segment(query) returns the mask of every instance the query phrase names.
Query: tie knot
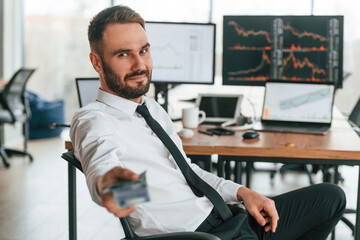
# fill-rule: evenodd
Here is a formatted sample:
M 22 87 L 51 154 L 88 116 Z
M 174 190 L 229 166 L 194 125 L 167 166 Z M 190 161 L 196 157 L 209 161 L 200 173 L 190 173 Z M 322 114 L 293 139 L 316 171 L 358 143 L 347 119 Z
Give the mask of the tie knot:
M 138 105 L 136 109 L 136 113 L 137 112 L 142 116 L 145 118 L 148 116 L 150 116 L 150 113 L 146 105 L 144 104 L 140 105 Z

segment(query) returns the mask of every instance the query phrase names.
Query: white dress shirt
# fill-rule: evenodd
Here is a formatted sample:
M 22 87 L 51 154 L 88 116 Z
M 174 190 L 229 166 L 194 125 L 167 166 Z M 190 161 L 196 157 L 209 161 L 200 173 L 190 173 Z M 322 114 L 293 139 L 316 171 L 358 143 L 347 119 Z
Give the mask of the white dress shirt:
M 148 126 L 143 118 L 135 110 L 139 104 L 103 91 L 99 89 L 96 100 L 76 112 L 71 123 L 70 135 L 74 148 L 76 158 L 80 160 L 84 171 L 91 196 L 95 202 L 101 205 L 101 200 L 96 189 L 96 179 L 114 167 L 119 166 L 129 169 L 139 174 L 145 171 L 150 198 L 150 202 L 139 205 L 136 211 L 128 217 L 136 233 L 140 236 L 166 232 L 187 231 L 194 231 L 202 223 L 212 210 L 213 204 L 205 197 L 198 197 L 192 192 L 181 171 L 177 166 L 175 161 L 163 144 Z M 195 164 L 190 164 L 190 159 L 186 158 L 188 162 L 196 173 L 218 191 L 226 202 L 232 202 L 237 201 L 237 190 L 241 185 L 219 177 L 200 168 Z M 151 114 L 160 124 L 173 140 L 184 156 L 185 154 L 182 147 L 182 143 L 170 118 L 161 106 L 152 99 L 144 96 L 143 99 Z

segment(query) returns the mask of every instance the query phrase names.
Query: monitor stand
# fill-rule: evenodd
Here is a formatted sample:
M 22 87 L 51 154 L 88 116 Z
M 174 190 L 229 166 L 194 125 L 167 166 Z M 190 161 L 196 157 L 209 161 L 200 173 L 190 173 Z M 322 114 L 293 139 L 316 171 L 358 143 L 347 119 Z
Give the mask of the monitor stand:
M 236 124 L 236 119 L 231 119 L 233 120 L 229 120 L 221 124 L 221 127 L 224 127 L 234 125 Z
M 155 89 L 155 100 L 163 107 L 166 112 L 168 111 L 168 93 L 169 87 L 167 83 L 154 83 Z

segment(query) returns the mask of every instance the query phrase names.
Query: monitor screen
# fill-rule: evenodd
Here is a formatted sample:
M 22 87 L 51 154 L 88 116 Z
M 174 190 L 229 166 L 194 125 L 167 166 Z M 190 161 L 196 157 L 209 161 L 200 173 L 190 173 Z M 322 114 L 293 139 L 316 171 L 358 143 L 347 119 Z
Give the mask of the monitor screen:
M 218 117 L 231 118 L 229 119 L 234 118 L 235 112 L 236 114 L 235 107 L 237 103 L 237 98 L 233 97 L 225 97 L 221 98 L 211 97 L 202 97 L 202 99 L 199 109 L 205 111 L 207 117 L 215 117 L 220 118 Z
M 76 78 L 76 85 L 78 96 L 79 102 L 79 106 L 82 107 L 95 100 L 97 95 L 98 90 L 100 87 L 100 83 L 99 78 Z
M 277 80 L 307 82 L 320 82 L 333 83 L 337 88 L 342 88 L 343 42 L 343 16 L 224 16 L 223 27 L 223 85 L 264 85 L 267 80 Z
M 150 49 L 152 56 L 153 63 L 152 82 L 157 83 L 213 84 L 214 80 L 215 50 L 215 24 L 185 23 L 163 22 L 146 22 L 146 30 L 150 45 Z
M 334 90 L 334 85 L 330 84 L 318 83 L 308 84 L 310 83 L 299 83 L 293 82 L 289 83 L 281 82 L 267 82 L 266 87 L 262 117 L 263 120 L 285 121 L 298 122 L 326 123 L 330 123 L 332 118 L 332 113 Z
M 235 120 L 240 114 L 241 104 L 243 95 L 239 94 L 221 94 L 203 93 L 199 94 L 196 100 L 196 105 L 199 109 L 204 111 L 206 114 L 206 120 L 204 121 L 211 122 L 219 122 L 224 121 Z

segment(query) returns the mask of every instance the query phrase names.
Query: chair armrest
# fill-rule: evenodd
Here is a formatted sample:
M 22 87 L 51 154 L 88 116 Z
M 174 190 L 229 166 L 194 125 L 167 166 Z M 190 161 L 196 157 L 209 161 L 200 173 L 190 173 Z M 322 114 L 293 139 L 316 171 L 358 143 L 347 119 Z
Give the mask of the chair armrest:
M 208 233 L 200 232 L 175 232 L 177 233 L 172 233 L 158 234 L 149 236 L 139 237 L 135 238 L 138 240 L 165 240 L 169 239 L 180 240 L 221 240 L 221 239 L 214 235 Z

